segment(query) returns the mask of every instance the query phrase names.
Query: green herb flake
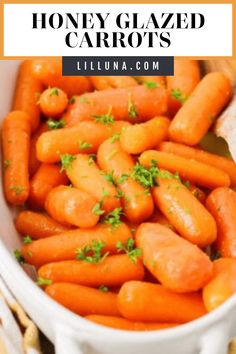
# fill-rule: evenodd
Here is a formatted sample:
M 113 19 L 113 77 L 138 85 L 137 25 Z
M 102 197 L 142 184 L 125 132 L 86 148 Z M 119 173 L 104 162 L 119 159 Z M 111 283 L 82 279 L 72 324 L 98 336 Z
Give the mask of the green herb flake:
M 150 261 L 150 265 L 152 269 L 153 269 L 155 265 L 155 261 L 153 259 L 151 260 Z
M 129 95 L 128 100 L 128 114 L 130 118 L 136 118 L 138 114 L 136 107 L 131 98 L 131 95 Z
M 121 189 L 117 189 L 117 193 L 115 197 L 118 199 L 122 198 L 124 195 L 123 191 Z
M 101 209 L 102 205 L 102 202 L 97 202 L 99 203 L 96 203 L 92 210 L 93 214 L 97 215 L 101 215 L 105 213 L 105 211 Z
M 56 120 L 55 120 L 51 118 L 46 121 L 48 122 L 46 122 L 49 129 L 52 130 L 64 128 L 65 124 L 65 123 L 64 119 Z
M 27 254 L 31 259 L 33 255 L 32 251 L 28 251 Z
M 103 188 L 102 192 L 102 196 L 103 198 L 108 197 L 110 196 L 109 192 Z
M 20 185 L 13 185 L 15 186 L 10 186 L 10 190 L 11 190 L 15 191 L 15 195 L 18 196 L 25 190 L 25 187 Z
M 96 159 L 96 154 L 89 154 L 89 158 L 88 163 L 89 166 L 93 165 Z
M 20 251 L 21 250 L 16 249 L 14 252 L 14 255 L 16 259 L 20 264 L 24 264 L 25 262 L 25 260 Z
M 191 185 L 189 181 L 182 181 L 182 184 L 189 189 Z
M 177 89 L 172 89 L 170 95 L 171 93 L 171 96 L 175 98 L 177 100 L 183 104 L 183 102 L 184 104 L 187 98 L 186 95 L 183 94 L 180 89 L 176 88 Z
M 70 104 L 74 104 L 76 102 L 77 96 L 72 96 L 69 100 L 68 104 L 69 103 Z
M 151 167 L 149 168 L 147 168 L 138 163 L 134 166 L 131 176 L 133 178 L 140 183 L 143 187 L 147 188 L 154 187 L 152 186 L 156 185 L 156 181 L 155 181 L 158 176 L 160 172 L 159 167 L 158 169 L 157 164 L 155 160 L 151 161 Z
M 113 143 L 120 140 L 120 133 L 115 133 L 110 139 L 111 143 Z
M 108 256 L 109 252 L 106 252 L 106 253 L 102 255 L 102 251 L 105 246 L 105 243 L 101 241 L 97 241 L 93 240 L 91 246 L 90 245 L 86 245 L 76 250 L 76 259 L 78 260 L 82 260 L 88 263 L 93 263 L 97 264 L 100 263 Z
M 81 95 L 80 100 L 81 103 L 85 103 L 89 104 L 90 103 L 88 99 L 84 96 L 82 96 Z
M 104 285 L 100 285 L 102 286 L 99 286 L 98 290 L 99 290 L 103 292 L 108 292 L 109 290 L 110 289 L 106 286 Z
M 157 83 L 153 81 L 145 81 L 144 84 L 147 88 L 152 89 L 154 89 L 158 87 Z
M 93 118 L 95 118 L 96 122 L 103 123 L 105 125 L 109 125 L 114 123 L 115 121 L 112 115 L 111 114 L 112 110 L 112 106 L 110 106 L 108 112 L 106 114 L 100 115 L 92 115 Z
M 80 141 L 82 142 L 79 142 L 79 148 L 80 150 L 84 150 L 90 148 L 92 145 L 89 143 L 84 141 Z
M 60 155 L 61 167 L 60 173 L 61 172 L 66 171 L 72 167 L 72 163 L 76 158 L 76 157 L 70 154 L 62 154 L 64 155 Z
M 113 171 L 110 173 L 105 173 L 102 171 L 101 173 L 108 182 L 115 186 L 116 186 L 116 182 L 114 177 L 114 173 Z
M 4 163 L 4 168 L 5 170 L 10 166 L 11 162 L 10 160 L 4 160 L 4 161 L 3 165 Z
M 56 88 L 52 88 L 50 92 L 50 96 L 57 95 L 55 96 L 59 96 L 59 89 L 55 87 Z
M 127 174 L 122 174 L 120 178 L 119 178 L 117 182 L 119 183 L 117 184 L 122 184 L 128 179 L 129 175 Z
M 28 244 L 32 243 L 32 238 L 28 235 L 27 235 L 23 237 L 23 242 L 24 244 Z
M 36 282 L 37 285 L 42 286 L 48 286 L 52 284 L 52 280 L 51 279 L 47 279 L 45 278 L 39 277 Z
M 116 243 L 116 247 L 118 252 L 124 251 L 128 256 L 133 263 L 137 263 L 137 258 L 141 256 L 142 254 L 142 252 L 140 248 L 136 248 L 133 246 L 135 246 L 133 238 L 129 238 L 124 246 L 121 241 L 119 241 Z
M 120 219 L 120 218 L 122 214 L 122 208 L 119 207 L 119 208 L 114 209 L 114 210 L 106 215 L 103 220 L 104 223 L 107 224 L 111 225 L 113 228 L 117 227 L 123 222 Z

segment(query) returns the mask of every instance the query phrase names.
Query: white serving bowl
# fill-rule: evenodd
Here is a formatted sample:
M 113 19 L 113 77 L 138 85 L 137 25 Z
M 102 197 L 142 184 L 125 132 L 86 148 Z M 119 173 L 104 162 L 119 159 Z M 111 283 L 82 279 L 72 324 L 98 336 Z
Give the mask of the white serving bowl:
M 57 354 L 166 354 L 226 354 L 229 339 L 236 334 L 236 294 L 219 308 L 206 316 L 187 324 L 175 328 L 169 329 L 145 332 L 133 332 L 117 330 L 94 324 L 74 314 L 52 300 L 40 289 L 35 284 L 14 259 L 12 252 L 20 246 L 21 242 L 13 223 L 14 210 L 7 205 L 0 187 L 0 272 L 11 291 L 37 325 L 55 345 Z M 17 71 L 20 61 L 0 61 L 0 119 L 2 120 L 10 109 Z

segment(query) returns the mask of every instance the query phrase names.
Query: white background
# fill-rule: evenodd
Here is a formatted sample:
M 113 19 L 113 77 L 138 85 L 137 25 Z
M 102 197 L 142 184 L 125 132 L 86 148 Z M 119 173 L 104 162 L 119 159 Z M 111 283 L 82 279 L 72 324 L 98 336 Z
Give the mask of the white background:
M 11 56 L 120 56 L 124 55 L 129 56 L 227 56 L 232 56 L 232 4 L 226 4 L 129 4 L 23 4 L 4 4 L 4 56 Z M 169 48 L 162 48 L 158 46 L 155 48 L 146 48 L 145 46 L 137 48 L 70 48 L 65 45 L 65 35 L 70 31 L 82 31 L 74 29 L 69 30 L 63 29 L 54 30 L 49 27 L 46 29 L 32 29 L 32 13 L 39 13 L 46 12 L 49 14 L 56 12 L 63 14 L 66 13 L 72 13 L 93 12 L 104 13 L 111 12 L 106 22 L 106 30 L 96 28 L 88 31 L 92 40 L 96 31 L 125 31 L 127 34 L 133 31 L 143 31 L 131 29 L 121 30 L 115 26 L 115 19 L 118 14 L 122 12 L 129 13 L 138 12 L 142 21 L 147 21 L 151 12 L 158 14 L 163 12 L 202 13 L 205 17 L 205 25 L 200 29 L 180 29 L 162 30 L 171 32 L 171 44 Z M 162 31 L 153 29 L 149 31 Z

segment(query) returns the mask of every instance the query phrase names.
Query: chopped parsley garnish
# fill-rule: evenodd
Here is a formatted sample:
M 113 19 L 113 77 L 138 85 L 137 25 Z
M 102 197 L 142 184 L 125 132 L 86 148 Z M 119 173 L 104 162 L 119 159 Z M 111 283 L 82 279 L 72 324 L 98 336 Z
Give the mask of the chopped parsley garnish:
M 82 260 L 89 263 L 94 263 L 96 264 L 101 262 L 108 256 L 109 252 L 106 252 L 106 253 L 102 255 L 102 251 L 105 246 L 105 243 L 101 241 L 97 241 L 93 240 L 91 246 L 90 245 L 86 245 L 76 250 L 76 259 L 78 260 Z
M 157 86 L 158 86 L 156 82 L 152 81 L 145 81 L 144 84 L 147 88 L 152 89 L 157 88 Z
M 102 192 L 102 194 L 103 198 L 108 197 L 110 196 L 109 192 L 107 190 L 103 189 Z
M 109 125 L 114 123 L 114 119 L 112 115 L 111 114 L 112 110 L 112 106 L 110 106 L 108 112 L 106 114 L 100 115 L 93 115 L 94 119 L 95 117 L 96 122 L 98 122 L 102 123 L 106 125 Z
M 117 195 L 115 197 L 118 199 L 122 198 L 124 195 L 123 191 L 121 189 L 117 189 Z
M 129 117 L 134 118 L 136 118 L 138 114 L 136 107 L 132 100 L 130 95 L 129 94 L 128 103 L 128 113 Z
M 76 101 L 77 96 L 72 96 L 69 100 L 69 104 L 74 104 Z
M 97 202 L 99 203 L 96 203 L 92 210 L 93 214 L 97 215 L 101 215 L 105 213 L 105 211 L 101 209 L 102 205 L 102 202 Z
M 115 133 L 110 139 L 111 143 L 113 143 L 120 140 L 120 133 Z
M 120 184 L 124 183 L 127 179 L 129 176 L 128 174 L 122 174 L 120 178 L 119 178 L 117 182 Z
M 70 154 L 64 154 L 60 156 L 61 165 L 61 169 L 60 171 L 62 172 L 67 170 L 71 168 L 72 163 L 76 158 L 76 157 Z
M 84 141 L 80 141 L 82 142 L 79 142 L 79 148 L 80 150 L 84 150 L 90 148 L 92 145 L 89 143 Z
M 15 191 L 15 195 L 18 196 L 25 190 L 25 187 L 20 185 L 16 185 L 14 186 L 10 186 L 10 190 L 11 190 Z
M 140 248 L 136 248 L 133 246 L 135 246 L 133 238 L 129 238 L 124 246 L 121 241 L 119 241 L 116 243 L 116 247 L 118 252 L 124 251 L 129 257 L 132 262 L 135 263 L 137 262 L 137 258 L 141 256 L 142 254 L 142 252 Z
M 36 282 L 37 285 L 42 286 L 47 286 L 52 284 L 52 280 L 51 279 L 47 279 L 45 278 L 39 277 Z
M 103 222 L 106 224 L 108 224 L 115 228 L 115 227 L 119 226 L 122 222 L 120 219 L 120 218 L 122 214 L 122 207 L 121 209 L 120 207 L 115 209 L 109 213 L 104 217 Z
M 24 264 L 25 262 L 25 260 L 21 253 L 17 248 L 14 252 L 14 255 L 16 259 L 20 264 Z
M 133 173 L 130 175 L 143 186 L 146 188 L 148 188 L 153 187 L 156 183 L 155 181 L 158 176 L 160 172 L 159 167 L 158 169 L 157 164 L 155 160 L 151 161 L 151 167 L 149 168 L 147 168 L 138 163 L 137 162 L 133 169 Z
M 52 88 L 50 92 L 50 96 L 54 95 L 58 96 L 59 94 L 59 89 L 55 87 L 56 88 Z
M 182 104 L 185 103 L 185 102 L 187 98 L 181 91 L 180 89 L 176 88 L 177 89 L 172 89 L 170 95 L 171 93 L 172 98 L 173 97 L 182 103 Z
M 65 126 L 65 122 L 64 119 L 56 120 L 55 120 L 51 118 L 49 119 L 48 119 L 46 123 L 47 123 L 48 127 L 50 130 L 59 129 L 63 128 Z
M 110 289 L 106 286 L 104 285 L 100 285 L 102 286 L 99 286 L 98 290 L 99 290 L 103 292 L 108 292 L 109 290 Z
M 88 99 L 84 96 L 81 96 L 80 98 L 80 102 L 83 103 L 90 103 Z
M 27 235 L 23 237 L 23 242 L 24 244 L 28 244 L 32 243 L 32 238 L 28 235 Z
M 6 169 L 10 166 L 11 162 L 10 160 L 4 160 L 4 169 Z
M 106 180 L 112 184 L 112 185 L 116 186 L 116 182 L 114 177 L 114 173 L 113 171 L 110 173 L 106 173 L 102 172 L 102 174 Z

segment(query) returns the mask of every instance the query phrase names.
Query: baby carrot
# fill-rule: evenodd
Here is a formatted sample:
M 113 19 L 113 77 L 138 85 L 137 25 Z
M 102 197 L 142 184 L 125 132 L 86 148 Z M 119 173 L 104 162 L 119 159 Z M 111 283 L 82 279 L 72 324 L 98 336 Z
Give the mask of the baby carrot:
M 166 79 L 168 95 L 168 111 L 171 117 L 173 117 L 194 89 L 200 80 L 200 69 L 198 61 L 194 60 L 178 59 L 174 59 L 174 76 L 167 76 Z
M 39 124 L 40 120 L 40 112 L 39 107 L 37 104 L 39 94 L 43 91 L 43 86 L 41 82 L 36 78 L 32 77 L 32 67 L 31 69 L 32 61 L 30 60 L 25 60 L 21 65 L 19 71 L 13 100 L 13 104 L 12 109 L 15 110 L 20 110 L 25 112 L 29 115 L 31 124 L 32 131 L 36 130 Z
M 61 234 L 42 239 L 23 245 L 22 250 L 22 255 L 28 263 L 38 266 L 52 262 L 71 260 L 75 259 L 77 249 L 89 245 L 91 245 L 92 241 L 99 241 L 105 244 L 103 251 L 113 253 L 117 252 L 116 244 L 118 240 L 124 245 L 128 239 L 132 237 L 130 230 L 123 222 L 115 227 L 105 224 L 99 224 L 90 229 L 77 229 L 65 232 Z
M 52 298 L 73 312 L 77 314 L 85 316 L 91 314 L 110 315 L 119 316 L 119 312 L 117 306 L 117 294 L 110 292 L 103 292 L 97 289 L 90 288 L 85 286 L 67 283 L 57 283 L 50 285 L 46 288 L 46 293 Z
M 196 87 L 188 99 L 178 112 L 172 121 L 169 130 L 170 140 L 192 146 L 198 144 L 211 126 L 218 115 L 230 100 L 232 93 L 232 86 L 230 81 L 224 73 L 220 72 L 214 72 L 206 75 Z
M 90 76 L 89 78 L 93 85 L 96 90 L 103 90 L 111 88 L 124 88 L 128 87 L 137 86 L 138 84 L 136 80 L 130 76 Z
M 236 282 L 235 278 L 236 266 L 236 260 L 231 258 L 222 258 L 213 262 L 214 267 L 214 276 L 208 284 L 204 287 L 203 292 L 203 299 L 205 306 L 208 311 L 212 311 L 213 310 L 224 302 L 232 295 L 236 292 Z
M 62 59 L 41 59 L 39 60 L 32 60 L 32 65 L 31 63 L 32 71 L 34 77 L 41 81 L 45 86 L 53 87 L 57 87 L 61 89 L 66 92 L 69 96 L 78 95 L 92 90 L 92 86 L 90 82 L 87 77 L 83 76 L 62 76 Z
M 87 317 L 85 318 L 91 321 L 101 325 L 123 330 L 140 331 L 157 330 L 169 328 L 177 326 L 179 324 L 171 323 L 150 323 L 131 321 L 121 317 L 112 316 L 94 315 L 89 315 L 84 317 Z
M 214 217 L 216 221 L 218 232 L 216 243 L 217 250 L 225 257 L 236 257 L 236 193 L 232 190 L 228 188 L 217 188 L 210 193 L 206 201 L 206 206 L 211 213 Z
M 148 88 L 143 85 L 139 85 L 128 88 L 112 89 L 101 91 L 97 91 L 83 95 L 82 97 L 77 97 L 74 104 L 72 104 L 64 118 L 66 120 L 68 127 L 74 125 L 83 120 L 93 120 L 96 118 L 102 120 L 106 117 L 106 119 L 123 120 L 129 121 L 135 123 L 146 121 L 156 116 L 163 115 L 167 109 L 167 96 L 165 88 L 161 87 L 162 86 L 152 89 Z
M 88 228 L 92 227 L 97 224 L 99 219 L 99 215 L 93 210 L 96 204 L 96 200 L 86 192 L 80 190 L 69 186 L 59 186 L 52 189 L 47 196 L 45 203 L 45 208 L 49 215 L 54 219 L 62 224 L 68 225 L 74 225 L 78 227 L 84 228 Z
M 3 165 L 4 190 L 6 199 L 10 204 L 17 205 L 22 204 L 27 200 L 29 193 L 29 173 L 28 169 L 29 159 L 30 139 L 31 123 L 28 114 L 22 111 L 13 111 L 8 114 L 4 120 L 2 130 Z
M 45 201 L 47 196 L 52 189 L 60 185 L 64 185 L 68 183 L 68 179 L 66 175 L 60 171 L 60 167 L 55 165 L 43 163 L 41 165 L 32 178 L 30 182 L 30 186 L 29 201 L 30 205 L 35 209 L 44 209 L 45 205 Z
M 198 318 L 202 316 L 206 313 L 200 293 L 181 294 L 177 294 L 165 288 L 161 285 L 138 281 L 129 281 L 122 286 L 118 295 L 118 308 L 121 314 L 126 318 L 133 321 L 175 323 L 184 323 Z
M 153 211 L 153 201 L 151 196 L 147 192 L 147 190 L 132 178 L 127 175 L 133 171 L 134 163 L 130 155 L 124 151 L 118 141 L 113 142 L 109 139 L 100 144 L 97 155 L 98 166 L 112 176 L 114 176 L 114 183 L 116 183 L 121 192 L 122 196 L 121 200 L 127 219 L 134 223 L 139 223 L 150 217 Z
M 123 127 L 125 127 L 130 123 L 121 121 L 108 124 L 92 121 L 84 121 L 71 128 L 52 130 L 41 135 L 38 140 L 36 148 L 37 150 L 37 156 L 40 161 L 45 162 L 52 163 L 60 161 L 60 154 L 76 154 L 80 152 L 85 153 L 96 153 L 99 146 L 103 141 L 117 133 L 120 133 Z
M 152 159 L 156 161 L 159 167 L 167 170 L 173 173 L 177 172 L 183 179 L 191 182 L 194 184 L 213 189 L 213 188 L 226 186 L 226 187 L 230 185 L 230 179 L 227 173 L 220 169 L 205 163 L 192 159 L 190 159 L 170 153 L 159 151 L 149 150 L 142 153 L 139 159 L 141 164 L 145 166 L 150 166 Z
M 148 149 L 154 148 L 163 140 L 167 139 L 168 133 L 168 129 L 170 122 L 168 118 L 164 117 L 156 117 L 144 123 L 132 125 L 122 130 L 120 138 L 120 142 L 123 149 L 127 152 L 131 154 L 139 154 Z
M 198 149 L 184 145 L 171 142 L 163 142 L 158 146 L 158 150 L 165 152 L 170 153 L 181 156 L 185 158 L 192 159 L 202 162 L 222 170 L 228 174 L 231 180 L 231 185 L 236 187 L 236 166 L 235 162 L 225 157 L 213 154 L 203 150 Z
M 30 176 L 34 175 L 39 167 L 41 163 L 37 158 L 36 151 L 36 144 L 38 139 L 40 135 L 48 130 L 48 127 L 46 123 L 41 123 L 39 126 L 39 127 L 32 136 L 31 138 L 30 147 L 29 166 L 29 170 Z
M 192 292 L 201 289 L 209 281 L 212 275 L 212 263 L 209 258 L 204 252 L 194 245 L 178 236 L 178 235 L 168 228 L 157 223 L 143 223 L 137 230 L 135 237 L 137 245 L 142 251 L 144 263 L 149 271 L 159 280 L 162 285 L 171 290 L 180 293 Z
M 43 91 L 40 96 L 38 102 L 41 111 L 46 117 L 50 117 L 57 118 L 61 116 L 65 110 L 67 106 L 68 102 L 68 98 L 66 93 L 60 89 L 55 87 L 51 88 L 49 88 Z
M 88 193 L 96 199 L 96 201 L 101 203 L 102 210 L 108 213 L 115 209 L 120 207 L 120 202 L 118 192 L 115 187 L 115 186 L 110 183 L 94 161 L 89 155 L 83 154 L 78 154 L 72 162 L 71 167 L 72 168 L 68 168 L 66 172 L 72 184 L 76 187 Z
M 204 247 L 211 244 L 216 240 L 217 232 L 215 220 L 205 207 L 201 203 L 182 183 L 175 179 L 159 178 L 158 181 L 158 186 L 153 188 L 153 197 L 156 204 L 169 221 L 174 227 L 177 232 L 186 239 L 200 247 Z
M 28 235 L 32 238 L 35 239 L 43 238 L 62 233 L 70 230 L 70 228 L 60 224 L 48 216 L 46 215 L 26 210 L 19 213 L 16 218 L 15 223 L 16 228 L 19 233 L 23 236 Z
M 39 277 L 46 279 L 50 279 L 53 283 L 64 282 L 76 283 L 82 285 L 94 287 L 98 287 L 105 284 L 106 286 L 110 287 L 120 286 L 125 282 L 131 280 L 142 280 L 144 276 L 144 268 L 141 261 L 139 260 L 135 263 L 125 254 L 108 256 L 99 263 L 95 264 L 77 260 L 65 261 L 47 264 L 41 267 L 38 271 Z

